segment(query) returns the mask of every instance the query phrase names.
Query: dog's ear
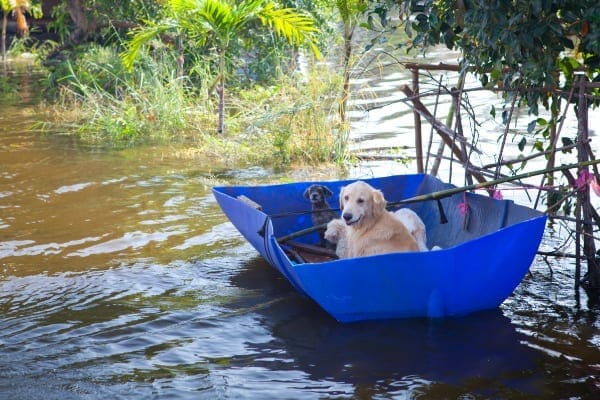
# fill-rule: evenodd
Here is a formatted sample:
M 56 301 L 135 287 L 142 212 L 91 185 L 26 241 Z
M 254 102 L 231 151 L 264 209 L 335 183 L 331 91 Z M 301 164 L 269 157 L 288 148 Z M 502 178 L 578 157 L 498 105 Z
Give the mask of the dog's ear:
M 344 186 L 342 186 L 340 190 L 339 201 L 341 211 L 344 207 L 344 194 L 346 187 Z
M 375 188 L 372 192 L 373 208 L 373 215 L 378 216 L 382 215 L 385 211 L 386 203 L 386 201 L 383 194 L 380 190 L 375 190 Z
M 324 186 L 322 186 L 323 190 L 324 193 L 326 197 L 330 197 L 334 194 L 333 193 L 328 187 Z
M 309 199 L 310 193 L 310 188 L 312 187 L 308 186 L 310 187 L 306 188 L 303 194 L 303 196 L 307 199 Z

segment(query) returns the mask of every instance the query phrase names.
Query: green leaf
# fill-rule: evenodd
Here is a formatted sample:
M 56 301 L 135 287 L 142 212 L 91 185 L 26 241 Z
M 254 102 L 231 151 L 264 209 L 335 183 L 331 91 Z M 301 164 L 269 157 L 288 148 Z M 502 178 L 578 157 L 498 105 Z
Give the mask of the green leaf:
M 561 137 L 561 140 L 563 147 L 570 146 L 574 144 L 574 142 L 571 138 L 565 137 Z M 563 153 L 571 153 L 572 149 L 566 149 L 568 150 L 563 150 Z
M 522 137 L 522 138 L 518 144 L 518 147 L 520 151 L 523 151 L 525 147 L 527 142 L 525 137 Z
M 536 126 L 537 121 L 536 120 L 532 120 L 534 121 L 529 122 L 527 128 L 527 132 L 530 134 L 532 134 Z

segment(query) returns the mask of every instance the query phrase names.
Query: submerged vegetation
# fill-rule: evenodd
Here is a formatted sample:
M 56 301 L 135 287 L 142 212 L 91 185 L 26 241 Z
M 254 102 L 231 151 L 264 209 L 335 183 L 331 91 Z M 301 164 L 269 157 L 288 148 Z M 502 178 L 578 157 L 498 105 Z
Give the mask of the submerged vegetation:
M 227 132 L 217 134 L 217 102 L 214 95 L 208 91 L 209 82 L 196 77 L 178 76 L 164 59 L 160 63 L 147 56 L 130 72 L 121 65 L 119 54 L 112 48 L 92 45 L 79 57 L 65 64 L 58 75 L 57 98 L 61 100 L 48 106 L 46 118 L 53 130 L 59 129 L 77 133 L 85 141 L 101 145 L 124 146 L 154 143 L 184 143 L 191 149 L 186 153 L 201 158 L 219 158 L 233 162 L 281 165 L 294 162 L 317 163 L 334 161 L 344 154 L 345 141 L 337 133 L 335 125 L 336 95 L 339 85 L 339 77 L 329 73 L 326 65 L 314 65 L 302 80 L 294 74 L 280 76 L 267 85 L 255 85 L 231 89 L 227 118 Z
M 342 163 L 348 159 L 349 127 L 346 120 L 346 104 L 349 98 L 349 80 L 354 58 L 351 35 L 338 33 L 340 20 L 358 30 L 358 23 L 368 10 L 363 0 L 325 1 L 254 0 L 164 0 L 159 2 L 143 0 L 114 4 L 108 1 L 54 1 L 49 13 L 53 19 L 46 25 L 53 34 L 50 46 L 45 46 L 40 58 L 48 73 L 45 108 L 40 126 L 47 130 L 77 135 L 85 142 L 100 146 L 117 148 L 158 143 L 183 145 L 193 157 L 225 160 L 229 163 L 255 163 L 267 165 Z
M 400 55 L 413 48 L 423 49 L 440 44 L 462 51 L 464 68 L 474 68 L 484 85 L 517 90 L 538 86 L 563 86 L 554 79 L 558 70 L 564 71 L 566 85 L 573 84 L 573 71 L 584 69 L 590 80 L 597 80 L 600 51 L 597 46 L 598 5 L 593 2 L 516 1 L 514 13 L 506 1 L 496 1 L 508 14 L 494 17 L 494 8 L 483 1 L 343 0 L 332 2 L 320 0 L 178 0 L 114 2 L 106 0 L 44 1 L 52 45 L 31 44 L 33 48 L 43 49 L 43 64 L 49 70 L 48 91 L 53 109 L 46 115 L 47 128 L 77 134 L 89 142 L 118 147 L 152 143 L 183 143 L 195 149 L 197 154 L 218 154 L 225 159 L 239 159 L 268 164 L 339 162 L 347 159 L 347 103 L 351 97 L 349 81 L 357 58 L 356 36 L 366 41 L 365 51 L 372 51 L 385 41 Z M 42 1 L 5 1 L 3 16 L 39 16 Z M 520 100 L 536 114 L 538 103 L 549 106 L 549 92 L 530 90 Z M 559 99 L 550 103 L 554 111 L 559 109 Z M 514 30 L 527 28 L 527 36 Z M 407 33 L 398 40 L 398 31 Z
M 329 64 L 321 60 L 318 44 L 332 31 L 321 13 L 329 10 L 312 8 L 313 14 L 277 2 L 261 0 L 235 2 L 223 0 L 165 0 L 160 7 L 120 7 L 118 18 L 136 21 L 123 29 L 123 21 L 110 20 L 104 26 L 101 13 L 90 16 L 101 29 L 94 33 L 96 40 L 81 40 L 82 21 L 73 21 L 79 30 L 76 37 L 64 29 L 60 30 L 63 44 L 44 60 L 49 70 L 47 88 L 50 95 L 42 126 L 46 129 L 79 135 L 84 141 L 103 146 L 118 147 L 159 143 L 176 143 L 188 146 L 187 154 L 202 158 L 219 158 L 230 163 L 257 163 L 265 165 L 282 165 L 298 163 L 342 162 L 346 154 L 346 130 L 337 115 L 341 78 Z M 62 14 L 77 15 L 72 2 L 62 2 Z

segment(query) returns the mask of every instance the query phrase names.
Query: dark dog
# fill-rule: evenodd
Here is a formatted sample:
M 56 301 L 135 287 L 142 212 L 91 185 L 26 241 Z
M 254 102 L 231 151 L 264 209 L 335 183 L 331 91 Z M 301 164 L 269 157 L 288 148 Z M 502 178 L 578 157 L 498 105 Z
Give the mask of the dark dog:
M 333 196 L 333 192 L 328 188 L 322 185 L 314 184 L 305 189 L 304 197 L 310 201 L 312 205 L 312 221 L 315 226 L 327 223 L 333 219 L 339 218 L 339 215 L 335 212 L 325 198 Z M 325 228 L 319 230 L 320 241 L 320 245 L 329 248 L 335 248 L 335 244 L 327 241 L 324 237 Z

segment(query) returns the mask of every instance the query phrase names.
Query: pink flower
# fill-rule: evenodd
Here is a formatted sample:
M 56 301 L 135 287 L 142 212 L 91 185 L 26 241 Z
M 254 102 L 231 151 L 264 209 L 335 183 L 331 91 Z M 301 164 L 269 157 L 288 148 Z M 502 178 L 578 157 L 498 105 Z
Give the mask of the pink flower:
M 580 190 L 584 188 L 587 184 L 593 182 L 591 181 L 595 181 L 594 175 L 589 172 L 589 171 L 585 170 L 581 170 L 578 175 L 578 177 L 575 181 L 575 187 Z
M 493 193 L 493 198 L 498 200 L 502 200 L 503 198 L 503 196 L 500 190 L 495 189 Z

